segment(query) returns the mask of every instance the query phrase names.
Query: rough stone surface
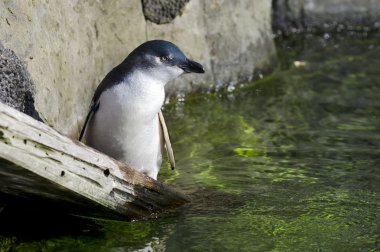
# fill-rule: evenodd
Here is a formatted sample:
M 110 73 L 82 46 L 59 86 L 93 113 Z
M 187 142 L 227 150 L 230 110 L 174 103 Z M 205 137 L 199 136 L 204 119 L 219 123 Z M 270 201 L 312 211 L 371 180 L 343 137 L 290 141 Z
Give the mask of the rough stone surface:
M 352 0 L 304 0 L 305 23 L 309 26 L 320 27 L 325 24 L 333 24 L 356 25 L 363 25 L 372 27 L 376 25 L 380 25 L 380 2 L 377 0 L 362 0 L 358 1 Z
M 275 31 L 279 30 L 286 33 L 308 29 L 314 29 L 328 31 L 339 31 L 343 29 L 353 30 L 366 28 L 375 30 L 380 28 L 380 5 L 378 0 L 363 0 L 359 1 L 351 0 L 273 0 L 273 28 Z
M 145 40 L 145 19 L 141 13 L 141 0 L 119 1 L 51 1 L 45 0 L 35 1 L 14 0 L 10 1 L 0 1 L 0 42 L 7 48 L 12 49 L 25 64 L 35 86 L 35 106 L 43 121 L 65 134 L 72 136 L 77 135 L 87 111 L 94 90 L 100 81 L 112 68 L 126 57 L 128 53 Z
M 205 74 L 194 74 L 184 75 L 167 85 L 166 89 L 168 96 L 183 95 L 201 89 L 207 89 L 214 82 L 211 65 L 210 52 L 206 39 L 206 32 L 203 15 L 203 7 L 200 1 L 192 0 L 185 7 L 182 16 L 178 17 L 168 24 L 158 25 L 148 21 L 147 24 L 147 30 L 148 40 L 156 38 L 157 39 L 163 39 L 171 41 L 180 47 L 188 57 L 202 63 L 206 71 Z
M 78 135 L 95 88 L 101 80 L 113 67 L 121 62 L 136 46 L 149 39 L 166 39 L 175 43 L 190 57 L 205 65 L 206 75 L 186 75 L 168 85 L 167 90 L 170 96 L 180 95 L 201 90 L 208 90 L 249 80 L 260 70 L 266 68 L 272 60 L 275 53 L 271 27 L 271 0 L 248 0 L 234 1 L 212 0 L 208 1 L 194 0 L 183 0 L 179 1 L 167 0 L 148 1 L 142 0 L 117 0 L 111 1 L 73 0 L 61 1 L 39 0 L 2 0 L 0 4 L 0 42 L 11 54 L 21 68 L 17 68 L 13 76 L 3 76 L 1 82 L 16 86 L 25 91 L 22 95 L 14 90 L 9 91 L 9 99 L 18 104 L 19 109 L 30 114 L 35 113 L 27 110 L 31 107 L 34 93 L 35 108 L 42 120 L 62 133 L 73 137 Z M 273 0 L 275 23 L 286 22 L 285 29 L 304 27 L 324 27 L 341 23 L 351 27 L 359 23 L 380 28 L 380 6 L 377 0 L 361 0 L 359 5 L 356 0 Z M 162 15 L 159 20 L 147 21 L 147 12 L 156 18 Z M 6 62 L 2 67 L 11 68 L 13 63 Z M 161 23 L 167 22 L 168 18 L 173 19 L 168 23 L 159 25 L 153 22 Z
M 208 90 L 230 85 L 249 80 L 253 78 L 256 71 L 266 68 L 274 57 L 275 49 L 272 38 L 271 23 L 271 3 L 265 0 L 253 1 L 246 0 L 238 1 L 224 1 L 220 0 L 208 1 L 192 0 L 185 7 L 182 15 L 175 18 L 170 24 L 159 25 L 149 22 L 147 24 L 148 39 L 157 38 L 170 40 L 177 44 L 184 52 L 203 64 L 206 70 L 205 75 L 190 75 L 181 77 L 167 86 L 168 94 L 184 94 L 200 90 Z
M 0 101 L 16 109 L 29 115 L 38 120 L 40 120 L 39 116 L 34 107 L 34 97 L 33 99 L 34 88 L 33 84 L 30 79 L 27 71 L 24 65 L 12 50 L 6 49 L 0 44 Z
M 275 49 L 273 41 L 271 26 L 271 5 L 270 1 L 264 0 L 257 0 L 223 1 L 201 1 L 204 5 L 204 13 L 205 27 L 207 32 L 206 39 L 208 47 L 210 51 L 212 72 L 217 86 L 235 85 L 237 83 L 251 80 L 254 76 L 255 72 L 269 66 L 275 54 Z
M 142 0 L 142 6 L 144 15 L 146 19 L 157 24 L 162 24 L 171 22 L 175 17 L 181 15 L 183 8 L 190 0 Z
M 215 88 L 216 83 L 219 87 L 251 79 L 255 72 L 267 66 L 275 52 L 271 36 L 271 5 L 269 0 L 260 0 L 224 1 L 220 0 L 206 1 L 197 0 L 185 1 L 157 1 L 163 5 L 172 6 L 167 15 L 174 19 L 170 23 L 158 25 L 145 19 L 141 0 L 118 0 L 110 1 L 74 0 L 60 1 L 38 0 L 0 0 L 0 42 L 7 48 L 11 49 L 24 64 L 35 86 L 35 107 L 42 120 L 64 134 L 74 137 L 78 135 L 87 112 L 94 90 L 103 77 L 115 66 L 121 62 L 133 49 L 143 42 L 150 39 L 165 39 L 174 42 L 190 57 L 205 65 L 206 75 L 185 75 L 167 86 L 169 96 L 181 95 L 200 90 L 209 90 Z

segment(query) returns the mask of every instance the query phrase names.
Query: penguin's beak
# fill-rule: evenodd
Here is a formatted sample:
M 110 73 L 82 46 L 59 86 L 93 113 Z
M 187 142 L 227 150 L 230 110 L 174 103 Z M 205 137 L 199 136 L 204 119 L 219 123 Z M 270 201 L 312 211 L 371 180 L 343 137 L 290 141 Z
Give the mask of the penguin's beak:
M 203 66 L 201 64 L 191 60 L 187 59 L 186 60 L 186 61 L 178 66 L 187 73 L 203 73 L 205 72 Z

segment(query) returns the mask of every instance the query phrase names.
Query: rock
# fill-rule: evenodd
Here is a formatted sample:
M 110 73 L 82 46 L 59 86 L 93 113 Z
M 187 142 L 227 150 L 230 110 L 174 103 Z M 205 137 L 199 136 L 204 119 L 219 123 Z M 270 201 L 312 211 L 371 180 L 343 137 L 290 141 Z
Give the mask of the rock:
M 340 31 L 344 29 L 353 30 L 364 30 L 362 28 L 378 30 L 380 26 L 380 6 L 377 1 L 369 0 L 362 0 L 358 5 L 358 1 L 352 0 L 273 0 L 273 27 L 275 31 L 281 31 L 285 33 L 289 33 L 297 31 L 301 31 L 306 29 L 310 30 L 333 31 Z
M 376 22 L 380 22 L 380 6 L 378 1 L 368 0 L 361 0 L 359 5 L 358 1 L 352 0 L 305 0 L 304 2 L 305 22 L 308 27 L 317 27 L 317 28 L 330 25 L 335 26 L 340 24 L 347 26 L 364 26 L 375 27 Z
M 187 75 L 168 85 L 167 89 L 169 96 L 183 95 L 201 90 L 208 90 L 223 86 L 234 84 L 251 79 L 257 71 L 264 69 L 269 65 L 275 53 L 274 46 L 271 35 L 271 3 L 267 0 L 222 1 L 218 0 L 210 1 L 190 0 L 174 1 L 170 0 L 150 1 L 131 0 L 127 1 L 118 0 L 112 1 L 80 1 L 76 0 L 58 1 L 37 0 L 33 1 L 0 1 L 0 42 L 4 48 L 13 52 L 25 69 L 24 79 L 34 83 L 32 95 L 35 108 L 42 120 L 64 134 L 73 137 L 77 137 L 82 126 L 93 92 L 101 80 L 112 68 L 118 64 L 137 46 L 148 39 L 166 39 L 175 43 L 190 57 L 204 64 L 206 71 L 206 75 Z
M 147 21 L 147 29 L 148 39 L 159 38 L 173 41 L 188 55 L 205 65 L 206 73 L 203 75 L 184 76 L 169 84 L 167 88 L 169 95 L 180 93 L 184 94 L 201 90 L 216 89 L 250 80 L 254 77 L 256 71 L 267 68 L 271 64 L 275 54 L 275 49 L 272 36 L 271 25 L 271 3 L 265 0 L 255 1 L 205 1 L 192 0 L 186 5 L 182 15 L 177 17 L 169 24 L 158 25 Z
M 141 4 L 139 0 L 127 1 L 71 1 L 0 1 L 0 42 L 6 48 L 12 50 L 25 65 L 31 79 L 35 85 L 35 107 L 44 122 L 66 135 L 77 136 L 94 91 L 100 81 L 113 67 L 124 59 L 129 52 L 145 40 L 145 20 L 141 10 Z
M 215 82 L 217 86 L 230 86 L 239 83 L 249 81 L 254 77 L 255 72 L 268 68 L 275 56 L 275 47 L 273 41 L 271 26 L 271 5 L 270 1 L 264 0 L 258 0 L 254 1 L 248 0 L 242 0 L 240 1 L 203 1 L 204 5 L 205 27 L 207 31 L 206 39 L 208 47 L 210 51 L 211 67 Z
M 15 54 L 12 50 L 6 49 L 0 44 L 0 101 L 7 105 L 12 107 L 33 117 L 34 119 L 41 120 L 34 106 L 34 100 L 33 96 L 34 92 L 34 85 L 30 79 L 29 75 L 24 65 L 21 61 Z
M 146 19 L 157 24 L 162 24 L 171 22 L 174 18 L 182 14 L 184 6 L 191 0 L 142 0 L 142 8 L 144 15 L 145 19 Z
M 184 95 L 195 91 L 208 88 L 214 82 L 211 64 L 210 53 L 206 39 L 207 35 L 203 16 L 203 4 L 199 1 L 192 0 L 184 8 L 182 16 L 176 17 L 171 23 L 158 25 L 154 23 L 147 21 L 147 40 L 156 39 L 162 39 L 171 41 L 179 47 L 188 57 L 193 59 L 202 64 L 206 70 L 205 74 L 199 75 L 185 75 L 166 85 L 166 91 L 168 96 Z

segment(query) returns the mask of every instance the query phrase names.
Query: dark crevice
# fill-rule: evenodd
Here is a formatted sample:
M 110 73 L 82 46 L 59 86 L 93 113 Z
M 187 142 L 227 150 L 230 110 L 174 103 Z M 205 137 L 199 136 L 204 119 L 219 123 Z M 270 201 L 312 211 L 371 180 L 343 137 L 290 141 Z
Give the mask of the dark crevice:
M 110 173 L 109 169 L 105 169 L 107 170 L 104 170 L 104 174 L 107 178 L 110 174 Z
M 183 10 L 184 6 L 191 0 L 142 0 L 142 8 L 145 19 L 157 24 L 162 24 L 169 23 L 178 16 L 182 15 Z

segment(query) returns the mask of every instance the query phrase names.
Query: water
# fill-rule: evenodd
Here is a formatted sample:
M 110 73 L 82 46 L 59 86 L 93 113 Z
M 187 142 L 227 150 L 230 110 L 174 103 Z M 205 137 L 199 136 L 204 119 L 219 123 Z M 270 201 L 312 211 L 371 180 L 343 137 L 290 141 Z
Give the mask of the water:
M 291 38 L 278 42 L 279 65 L 273 73 L 259 80 L 230 92 L 226 91 L 215 94 L 193 96 L 183 101 L 167 105 L 165 113 L 173 142 L 178 168 L 173 172 L 164 165 L 158 179 L 190 195 L 194 201 L 174 212 L 148 221 L 124 222 L 68 217 L 59 220 L 54 216 L 35 220 L 31 217 L 24 217 L 23 221 L 11 220 L 6 228 L 0 228 L 0 250 L 10 248 L 15 251 L 262 251 L 380 251 L 380 37 L 362 38 L 355 36 L 337 37 L 320 35 Z

